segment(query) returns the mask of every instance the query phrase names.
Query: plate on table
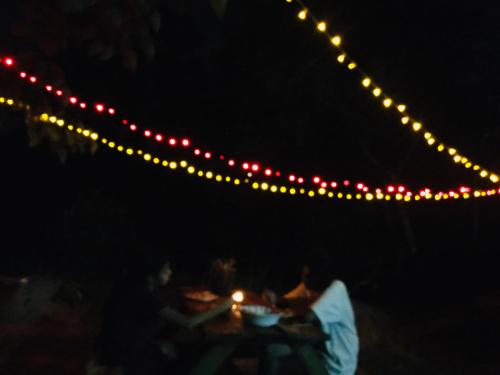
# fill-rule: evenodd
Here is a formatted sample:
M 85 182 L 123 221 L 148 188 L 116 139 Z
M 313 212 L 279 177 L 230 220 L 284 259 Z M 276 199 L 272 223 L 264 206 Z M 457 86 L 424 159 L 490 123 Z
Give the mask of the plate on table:
M 209 303 L 214 301 L 218 299 L 220 297 L 208 290 L 203 290 L 201 291 L 193 291 L 185 292 L 184 295 L 185 298 L 193 301 L 200 302 Z
M 272 309 L 266 306 L 258 305 L 244 305 L 240 307 L 240 311 L 244 322 L 257 326 L 262 327 L 269 327 L 277 324 L 282 315 L 273 311 Z

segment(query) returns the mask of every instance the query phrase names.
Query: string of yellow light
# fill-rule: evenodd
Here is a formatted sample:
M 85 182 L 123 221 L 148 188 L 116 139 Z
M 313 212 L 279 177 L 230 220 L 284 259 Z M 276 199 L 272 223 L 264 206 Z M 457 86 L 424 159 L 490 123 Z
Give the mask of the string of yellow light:
M 446 154 L 456 164 L 473 171 L 483 179 L 488 179 L 493 183 L 498 183 L 500 179 L 497 174 L 487 169 L 466 156 L 455 147 L 448 144 L 439 139 L 419 120 L 408 111 L 407 105 L 397 100 L 386 92 L 372 77 L 361 69 L 358 64 L 346 51 L 342 46 L 342 36 L 338 34 L 330 32 L 327 22 L 315 16 L 302 0 L 284 0 L 291 4 L 295 3 L 299 5 L 299 10 L 297 14 L 297 19 L 301 21 L 311 20 L 317 31 L 327 37 L 330 45 L 337 51 L 336 61 L 348 70 L 359 74 L 360 79 L 359 86 L 366 91 L 370 91 L 372 96 L 375 100 L 379 101 L 383 108 L 396 111 L 400 119 L 402 125 L 409 129 L 422 138 L 428 147 L 440 153 Z
M 500 188 L 487 190 L 479 189 L 470 192 L 430 193 L 423 195 L 407 195 L 400 193 L 393 195 L 385 193 L 356 193 L 334 192 L 324 188 L 312 189 L 298 188 L 245 178 L 242 179 L 200 168 L 185 160 L 166 160 L 143 150 L 123 145 L 119 142 L 103 137 L 97 132 L 89 128 L 69 123 L 62 118 L 46 113 L 34 117 L 29 114 L 30 106 L 11 98 L 0 97 L 0 104 L 13 109 L 28 110 L 28 114 L 34 122 L 49 126 L 54 126 L 69 132 L 74 132 L 92 141 L 97 142 L 116 152 L 127 156 L 140 158 L 144 162 L 165 168 L 171 171 L 181 171 L 189 175 L 220 183 L 224 183 L 234 186 L 249 186 L 254 190 L 259 190 L 263 192 L 287 194 L 291 196 L 302 196 L 354 201 L 358 200 L 371 201 L 381 201 L 385 202 L 394 200 L 403 202 L 422 201 L 441 201 L 500 196 Z

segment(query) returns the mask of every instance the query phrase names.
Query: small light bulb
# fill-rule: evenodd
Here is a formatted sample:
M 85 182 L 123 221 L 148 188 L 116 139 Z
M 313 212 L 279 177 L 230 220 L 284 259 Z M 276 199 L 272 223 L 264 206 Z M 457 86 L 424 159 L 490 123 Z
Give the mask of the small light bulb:
M 321 32 L 325 32 L 326 30 L 326 23 L 324 21 L 317 23 L 317 29 Z
M 244 293 L 241 291 L 235 291 L 232 295 L 231 297 L 234 302 L 239 303 L 243 302 L 244 298 Z
M 301 20 L 305 20 L 307 16 L 307 11 L 308 10 L 305 9 L 301 10 L 298 14 L 298 18 Z
M 341 37 L 337 35 L 335 35 L 335 36 L 331 38 L 331 43 L 334 45 L 338 47 L 341 43 Z
M 353 62 L 352 62 L 348 64 L 348 69 L 351 70 L 355 69 L 357 66 L 357 64 Z
M 414 122 L 412 126 L 413 130 L 417 132 L 422 128 L 422 125 L 418 122 Z
M 368 88 L 369 87 L 371 83 L 371 79 L 369 78 L 364 78 L 362 81 L 362 85 L 366 88 Z
M 373 95 L 376 97 L 380 96 L 382 92 L 380 88 L 375 88 L 373 91 Z
M 393 101 L 389 98 L 386 98 L 383 102 L 384 107 L 389 108 L 391 106 L 392 102 Z
M 397 106 L 398 111 L 402 113 L 403 112 L 406 110 L 406 105 L 401 104 Z
M 337 61 L 340 63 L 343 63 L 344 62 L 346 57 L 345 54 L 342 54 L 337 57 Z

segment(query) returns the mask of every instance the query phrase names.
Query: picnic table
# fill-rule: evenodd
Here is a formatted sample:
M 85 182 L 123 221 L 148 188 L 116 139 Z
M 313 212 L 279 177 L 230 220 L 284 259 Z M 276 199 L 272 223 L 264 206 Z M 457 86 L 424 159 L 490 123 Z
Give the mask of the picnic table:
M 328 336 L 323 333 L 320 328 L 309 324 L 298 324 L 292 319 L 281 319 L 277 325 L 269 327 L 260 327 L 249 325 L 243 321 L 238 305 L 234 305 L 232 310 L 204 323 L 201 327 L 202 337 L 208 349 L 201 359 L 188 374 L 193 375 L 213 375 L 237 350 L 254 350 L 258 353 L 264 353 L 267 346 L 273 344 L 286 344 L 292 349 L 292 353 L 300 360 L 309 374 L 320 375 L 329 375 L 314 346 L 327 340 Z M 190 301 L 186 303 L 186 311 L 192 313 L 200 312 L 212 308 L 221 300 L 209 303 Z M 267 305 L 257 294 L 245 291 L 245 303 Z

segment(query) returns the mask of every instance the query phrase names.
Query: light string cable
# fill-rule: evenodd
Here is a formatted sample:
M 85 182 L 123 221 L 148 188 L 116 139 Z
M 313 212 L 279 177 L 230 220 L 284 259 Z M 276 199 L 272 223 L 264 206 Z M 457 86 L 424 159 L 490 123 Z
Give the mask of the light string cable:
M 52 94 L 63 100 L 67 100 L 69 104 L 83 110 L 92 109 L 98 114 L 106 114 L 114 118 L 118 110 L 101 102 L 89 104 L 75 96 L 68 95 L 62 90 L 51 84 L 42 83 L 40 79 L 35 75 L 29 74 L 24 70 L 17 70 L 18 63 L 13 57 L 0 57 L 0 66 L 4 66 L 8 70 L 16 72 L 16 77 L 35 86 L 43 86 L 45 92 Z M 307 181 L 302 177 L 292 173 L 284 176 L 290 184 L 298 185 L 311 184 L 324 189 L 334 189 L 340 191 L 354 189 L 360 193 L 373 193 L 378 194 L 385 193 L 397 195 L 398 194 L 413 195 L 414 193 L 405 186 L 401 184 L 397 185 L 389 184 L 383 187 L 372 188 L 362 181 L 354 182 L 346 179 L 339 181 L 326 180 L 318 175 L 313 176 Z M 208 151 L 202 151 L 198 148 L 195 148 L 193 154 L 205 160 L 221 159 L 228 167 L 234 167 L 239 165 L 247 177 L 252 177 L 260 172 L 264 174 L 265 178 L 278 177 L 282 176 L 280 171 L 262 167 L 260 163 L 256 162 L 237 162 L 235 159 L 227 158 L 223 155 L 214 155 Z M 135 134 L 142 134 L 144 138 L 155 141 L 160 144 L 166 144 L 172 148 L 188 149 L 193 146 L 190 138 L 184 138 L 180 139 L 172 136 L 168 137 L 161 133 L 155 132 L 149 129 L 141 131 L 136 123 L 132 123 L 126 119 L 122 119 L 121 123 L 127 126 L 128 130 Z M 472 188 L 465 186 L 460 186 L 446 193 L 451 195 L 455 189 L 461 192 L 470 192 Z M 422 187 L 418 189 L 418 194 L 424 196 L 430 193 L 429 187 Z M 442 195 L 446 194 L 443 192 L 438 192 Z
M 382 86 L 376 83 L 364 70 L 360 68 L 357 62 L 353 60 L 342 46 L 342 37 L 337 34 L 331 34 L 328 30 L 327 22 L 316 17 L 304 3 L 302 0 L 285 0 L 286 3 L 294 3 L 298 4 L 300 9 L 296 17 L 301 21 L 305 21 L 309 19 L 315 24 L 317 31 L 323 34 L 329 39 L 330 45 L 338 51 L 337 62 L 351 71 L 358 72 L 361 78 L 360 87 L 370 90 L 374 98 L 381 101 L 382 106 L 386 109 L 396 111 L 400 117 L 401 124 L 423 138 L 427 146 L 440 153 L 446 153 L 454 163 L 467 169 L 471 169 L 480 177 L 484 179 L 489 179 L 493 184 L 499 182 L 498 174 L 488 170 L 475 162 L 457 150 L 457 148 L 446 144 L 438 138 L 417 119 L 408 112 L 407 105 L 398 102 L 389 95 L 383 91 Z
M 89 128 L 68 123 L 62 118 L 46 113 L 36 116 L 30 115 L 30 106 L 11 98 L 0 97 L 0 105 L 12 109 L 19 109 L 27 111 L 27 115 L 35 122 L 48 126 L 54 126 L 67 131 L 74 132 L 92 141 L 106 146 L 111 150 L 126 156 L 137 157 L 146 162 L 173 171 L 179 170 L 189 175 L 220 183 L 224 183 L 234 186 L 249 186 L 254 190 L 271 193 L 279 193 L 294 196 L 306 196 L 312 198 L 326 198 L 336 200 L 392 201 L 391 200 L 406 202 L 421 201 L 452 201 L 460 199 L 478 198 L 500 196 L 500 188 L 487 190 L 479 189 L 469 192 L 427 193 L 423 196 L 419 195 L 406 195 L 399 193 L 395 195 L 380 193 L 352 193 L 334 192 L 325 188 L 313 189 L 298 188 L 291 186 L 271 184 L 265 181 L 235 178 L 229 175 L 225 175 L 209 170 L 204 170 L 185 160 L 167 160 L 133 147 L 125 146 L 120 143 L 110 139 L 102 137 L 99 133 Z

